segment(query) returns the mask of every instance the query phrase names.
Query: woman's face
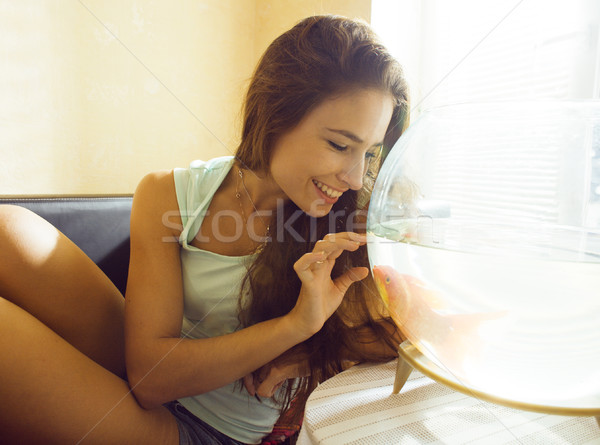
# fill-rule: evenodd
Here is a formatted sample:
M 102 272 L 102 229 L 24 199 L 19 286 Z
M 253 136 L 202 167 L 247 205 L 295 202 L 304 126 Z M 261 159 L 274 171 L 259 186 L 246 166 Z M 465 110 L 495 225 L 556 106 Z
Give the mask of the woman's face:
M 370 158 L 379 152 L 393 112 L 392 97 L 387 93 L 373 89 L 363 89 L 350 92 L 324 101 L 305 116 L 296 127 L 279 137 L 275 143 L 270 166 L 270 173 L 282 192 L 306 213 L 314 217 L 326 216 L 341 194 L 350 189 L 359 190 L 363 184 L 363 178 Z

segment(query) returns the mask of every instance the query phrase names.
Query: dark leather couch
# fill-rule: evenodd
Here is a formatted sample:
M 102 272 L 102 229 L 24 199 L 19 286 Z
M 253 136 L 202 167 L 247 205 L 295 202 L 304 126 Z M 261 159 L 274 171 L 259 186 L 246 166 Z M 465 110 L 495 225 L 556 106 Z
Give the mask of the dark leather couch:
M 71 196 L 50 197 L 0 198 L 0 204 L 15 204 L 28 208 L 48 221 L 56 227 L 69 238 L 91 258 L 106 274 L 124 295 L 127 280 L 129 259 L 129 226 L 132 200 L 132 196 L 87 196 L 83 197 Z

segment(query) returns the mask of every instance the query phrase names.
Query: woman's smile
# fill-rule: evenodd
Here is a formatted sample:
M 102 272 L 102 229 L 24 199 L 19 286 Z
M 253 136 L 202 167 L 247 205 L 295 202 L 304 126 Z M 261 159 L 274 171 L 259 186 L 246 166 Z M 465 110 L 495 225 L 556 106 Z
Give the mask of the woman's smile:
M 313 183 L 316 187 L 320 195 L 322 195 L 324 200 L 328 203 L 332 204 L 336 202 L 339 197 L 343 194 L 343 192 L 335 189 L 317 180 L 313 179 Z

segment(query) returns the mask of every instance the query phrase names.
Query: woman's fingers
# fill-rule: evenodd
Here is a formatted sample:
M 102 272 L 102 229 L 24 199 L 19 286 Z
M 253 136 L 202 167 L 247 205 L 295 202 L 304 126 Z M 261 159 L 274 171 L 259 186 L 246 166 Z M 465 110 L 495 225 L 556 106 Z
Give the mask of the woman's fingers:
M 323 264 L 327 259 L 328 255 L 325 251 L 320 251 L 314 252 L 314 251 L 303 255 L 294 265 L 294 268 L 297 274 L 302 278 L 300 274 L 308 272 L 313 266 Z
M 340 233 L 334 233 L 326 235 L 323 239 L 317 242 L 314 247 L 313 252 L 322 252 L 326 255 L 327 259 L 335 259 L 340 256 L 344 250 L 348 250 L 352 251 L 358 249 L 358 247 L 366 242 L 366 236 L 350 232 L 344 232 Z
M 282 386 L 286 379 L 285 377 L 277 375 L 269 375 L 265 380 L 260 383 L 256 390 L 256 394 L 262 397 L 273 397 L 274 393 Z
M 369 269 L 365 267 L 355 267 L 348 270 L 342 275 L 334 280 L 334 283 L 341 293 L 345 293 L 350 286 L 355 282 L 360 281 L 367 277 Z
M 321 240 L 316 242 L 313 251 L 322 251 L 330 253 L 334 251 L 349 250 L 354 250 L 362 244 L 366 243 L 366 236 L 351 232 L 343 232 L 339 233 L 332 233 L 327 235 Z
M 246 375 L 243 379 L 243 383 L 248 393 L 253 396 L 256 394 L 256 387 L 254 383 L 254 377 L 253 373 L 251 373 Z
M 295 263 L 294 268 L 301 278 L 307 272 L 319 270 L 326 265 L 332 267 L 333 261 L 339 257 L 344 250 L 348 250 L 353 251 L 366 242 L 366 236 L 352 232 L 341 232 L 326 235 L 323 239 L 318 241 L 315 245 L 313 251 L 304 255 Z

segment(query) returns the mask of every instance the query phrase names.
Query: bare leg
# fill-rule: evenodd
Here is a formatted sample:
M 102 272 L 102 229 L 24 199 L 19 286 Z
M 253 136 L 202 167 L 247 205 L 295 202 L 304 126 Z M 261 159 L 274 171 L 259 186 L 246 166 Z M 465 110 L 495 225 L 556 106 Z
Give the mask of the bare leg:
M 121 376 L 125 376 L 123 329 L 124 301 L 119 292 L 90 259 L 51 225 L 25 209 L 9 206 L 0 207 L 0 437 L 8 443 L 168 443 L 177 443 L 178 434 L 175 420 L 166 409 L 144 410 L 138 405 Z
M 117 444 L 121 443 L 134 444 L 178 444 L 178 433 L 175 421 L 167 409 L 145 410 L 140 407 L 130 392 L 126 382 L 88 358 L 24 310 L 0 297 L 0 351 L 2 355 L 0 366 L 0 436 L 5 443 L 75 444 L 80 443 Z
M 103 366 L 121 377 L 125 377 L 123 328 L 124 324 L 124 299 L 114 285 L 82 251 L 50 224 L 28 210 L 13 206 L 0 206 L 0 296 L 11 301 L 31 314 L 85 354 Z

